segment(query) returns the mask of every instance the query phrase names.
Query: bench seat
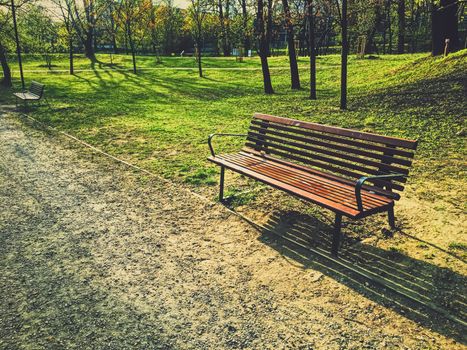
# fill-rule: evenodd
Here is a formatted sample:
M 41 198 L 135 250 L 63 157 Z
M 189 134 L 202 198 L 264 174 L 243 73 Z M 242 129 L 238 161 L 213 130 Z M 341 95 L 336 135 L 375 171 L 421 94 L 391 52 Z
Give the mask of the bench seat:
M 395 202 L 391 199 L 362 189 L 361 196 L 364 208 L 363 212 L 358 210 L 355 194 L 355 187 L 332 175 L 310 169 L 309 171 L 300 170 L 291 164 L 276 161 L 271 158 L 267 159 L 263 157 L 243 151 L 238 153 L 217 155 L 208 159 L 212 162 L 225 167 L 299 197 L 352 218 L 361 218 L 377 212 L 387 211 Z
M 28 92 L 21 92 L 19 93 L 14 93 L 13 95 L 21 99 L 22 100 L 40 100 L 41 97 L 35 94 Z

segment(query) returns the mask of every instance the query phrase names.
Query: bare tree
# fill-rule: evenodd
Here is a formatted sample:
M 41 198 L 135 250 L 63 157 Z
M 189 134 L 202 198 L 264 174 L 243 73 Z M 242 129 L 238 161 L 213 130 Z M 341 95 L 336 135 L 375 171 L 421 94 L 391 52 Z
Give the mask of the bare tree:
M 296 90 L 300 90 L 300 83 L 298 66 L 295 47 L 294 36 L 294 29 L 292 21 L 291 14 L 288 2 L 288 0 L 282 0 L 285 20 L 285 24 L 287 32 L 288 53 L 289 59 L 290 68 L 291 76 L 291 88 Z
M 271 46 L 273 27 L 273 12 L 274 4 L 273 0 L 267 0 L 267 14 L 266 35 L 266 40 L 265 44 L 267 45 L 265 49 L 266 49 L 266 54 L 268 57 L 271 56 Z
M 307 6 L 308 28 L 308 39 L 310 62 L 310 99 L 317 99 L 316 92 L 316 56 L 315 33 L 315 22 L 314 7 L 313 0 L 307 0 Z
M 221 29 L 221 37 L 220 35 L 222 50 L 224 56 L 230 56 L 231 49 L 230 38 L 230 0 L 217 0 L 217 4 L 219 20 Z M 225 9 L 223 8 L 225 3 Z
M 399 54 L 403 54 L 404 52 L 405 40 L 405 22 L 406 24 L 405 17 L 405 0 L 398 0 L 398 11 L 397 9 L 398 17 L 398 30 L 397 49 L 397 53 Z
M 73 25 L 71 19 L 71 14 L 69 10 L 70 7 L 66 4 L 66 0 L 54 0 L 54 2 L 57 6 L 59 12 L 57 15 L 61 17 L 65 26 L 65 29 L 67 33 L 68 39 L 69 63 L 69 72 L 71 75 L 74 74 L 74 66 L 73 53 L 74 49 L 73 44 Z
M 85 51 L 85 55 L 93 62 L 97 61 L 95 54 L 95 49 L 94 45 L 95 41 L 95 30 L 97 21 L 106 10 L 108 6 L 108 2 L 104 1 L 97 2 L 94 0 L 83 0 L 82 4 L 78 3 L 77 0 L 63 0 L 65 6 L 69 15 L 69 19 L 77 36 L 83 45 Z
M 336 0 L 336 3 L 339 15 L 341 30 L 341 81 L 340 108 L 343 110 L 347 109 L 347 77 L 348 55 L 348 20 L 347 16 L 348 4 L 347 0 L 341 0 L 341 7 L 338 2 L 340 1 Z
M 123 29 L 130 47 L 132 57 L 133 73 L 137 74 L 136 53 L 136 43 L 137 39 L 135 35 L 138 27 L 141 28 L 145 28 L 149 23 L 151 15 L 150 11 L 152 4 L 150 1 L 140 0 L 121 0 L 116 11 L 118 16 L 119 22 Z M 141 33 L 144 34 L 145 30 Z
M 203 77 L 202 64 L 201 60 L 202 58 L 202 54 L 203 30 L 203 25 L 207 14 L 210 8 L 210 4 L 205 0 L 191 0 L 191 5 L 188 10 L 189 15 L 192 22 L 190 26 L 190 29 L 196 45 L 196 51 L 198 66 L 199 77 Z
M 273 94 L 274 92 L 271 81 L 270 73 L 268 63 L 268 51 L 269 45 L 265 29 L 264 20 L 264 5 L 263 0 L 258 0 L 257 3 L 256 33 L 259 40 L 259 54 L 261 61 L 263 77 L 264 90 L 266 94 Z
M 246 52 L 251 49 L 250 48 L 250 38 L 248 28 L 248 18 L 247 1 L 245 0 L 240 0 L 241 2 L 242 14 L 243 32 L 244 40 L 243 44 L 245 52 Z

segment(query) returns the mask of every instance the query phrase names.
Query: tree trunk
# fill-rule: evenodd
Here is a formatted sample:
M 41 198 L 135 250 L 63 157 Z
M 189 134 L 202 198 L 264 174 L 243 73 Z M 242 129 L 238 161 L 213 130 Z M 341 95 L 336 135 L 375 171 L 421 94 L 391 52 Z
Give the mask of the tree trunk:
M 365 48 L 365 54 L 375 53 L 379 55 L 379 51 L 375 41 L 375 37 L 378 31 L 378 27 L 380 29 L 382 22 L 384 27 L 384 9 L 383 9 L 377 4 L 375 4 L 374 9 L 374 13 L 375 19 L 372 27 L 367 36 L 367 44 Z
M 388 53 L 390 54 L 392 53 L 393 45 L 393 34 L 392 27 L 391 10 L 392 0 L 388 0 L 387 6 L 387 10 L 388 30 L 388 42 L 389 40 L 388 47 Z
M 282 0 L 286 26 L 287 32 L 288 51 L 290 68 L 291 76 L 291 88 L 295 90 L 300 90 L 300 83 L 298 66 L 297 62 L 295 46 L 294 37 L 294 30 L 291 18 L 290 10 L 288 0 Z
M 92 30 L 93 29 L 89 30 L 88 31 L 86 34 L 85 42 L 84 42 L 85 56 L 93 62 L 97 61 L 95 54 L 93 42 L 93 35 Z
M 260 56 L 263 76 L 264 92 L 267 94 L 274 94 L 274 91 L 272 85 L 269 68 L 268 63 L 267 56 L 263 54 L 263 55 Z
M 69 69 L 70 75 L 74 75 L 73 48 L 73 37 L 72 33 L 73 27 L 72 25 L 70 13 L 68 13 L 68 16 L 64 18 L 65 26 L 68 35 L 69 53 Z
M 445 45 L 445 39 L 449 40 L 448 48 L 450 53 L 459 49 L 459 42 L 458 21 L 457 17 L 458 5 L 457 0 L 441 0 L 439 7 L 432 4 L 432 55 L 439 55 L 444 53 Z
M 307 0 L 308 12 L 307 10 L 308 20 L 308 41 L 309 45 L 310 67 L 310 99 L 317 99 L 316 92 L 316 58 L 315 35 L 315 24 L 313 10 L 313 0 Z
M 245 54 L 246 56 L 249 49 L 250 51 L 250 40 L 247 27 L 248 27 L 248 14 L 247 9 L 246 0 L 242 0 L 241 2 L 242 10 L 243 27 L 244 43 L 244 48 Z
M 74 70 L 73 53 L 73 40 L 71 35 L 69 35 L 69 67 L 70 75 L 72 75 L 74 74 Z
M 409 29 L 410 35 L 410 53 L 415 53 L 416 49 L 416 38 L 415 13 L 415 2 L 414 0 L 410 0 L 410 25 Z
M 201 45 L 201 41 L 199 38 L 197 41 L 197 55 L 198 67 L 199 77 L 203 77 L 202 64 L 201 59 L 202 61 Z
M 94 45 L 94 15 L 93 2 L 89 0 L 89 4 L 85 7 L 85 11 L 87 26 L 85 36 L 84 46 L 85 52 L 85 56 L 93 62 L 97 61 L 95 54 Z
M 129 41 L 132 56 L 133 72 L 135 74 L 137 73 L 136 58 L 135 53 L 135 49 L 133 40 L 132 36 L 131 25 L 128 21 L 127 23 L 127 27 L 128 43 Z
M 272 32 L 272 16 L 273 0 L 268 0 L 268 6 L 267 4 L 268 11 L 267 15 L 266 36 L 266 53 L 267 57 L 271 56 L 271 52 Z
M 266 94 L 273 94 L 274 92 L 271 81 L 270 73 L 267 59 L 269 46 L 267 37 L 267 33 L 265 31 L 263 12 L 264 8 L 263 0 L 258 0 L 257 5 L 258 5 L 257 14 L 257 26 L 256 31 L 259 38 L 259 53 L 261 60 L 263 78 L 264 90 Z
M 1 85 L 5 87 L 10 87 L 12 86 L 12 82 L 11 71 L 7 60 L 6 51 L 3 45 L 0 42 L 0 61 L 2 68 L 3 74 L 3 78 L 0 82 L 0 86 Z
M 221 28 L 221 44 L 224 57 L 225 56 L 229 56 L 229 51 L 227 47 L 227 40 L 226 35 L 225 20 L 223 10 L 222 0 L 218 0 L 218 4 L 219 20 Z
M 348 48 L 348 37 L 347 30 L 348 32 L 347 9 L 347 0 L 342 0 L 342 10 L 341 17 L 342 15 L 341 24 L 342 45 L 341 60 L 341 91 L 340 108 L 343 110 L 347 109 L 347 70 Z
M 398 42 L 397 53 L 399 54 L 403 54 L 404 52 L 405 38 L 405 0 L 399 0 L 398 3 Z
M 112 2 L 109 2 L 109 12 L 111 27 L 111 38 L 114 55 L 118 53 L 118 51 L 116 39 L 116 29 L 115 22 L 113 16 L 113 7 Z
M 231 54 L 231 45 L 230 24 L 230 0 L 226 0 L 226 9 L 224 17 L 225 22 L 226 21 L 224 25 L 225 29 L 225 41 L 224 56 L 230 56 Z

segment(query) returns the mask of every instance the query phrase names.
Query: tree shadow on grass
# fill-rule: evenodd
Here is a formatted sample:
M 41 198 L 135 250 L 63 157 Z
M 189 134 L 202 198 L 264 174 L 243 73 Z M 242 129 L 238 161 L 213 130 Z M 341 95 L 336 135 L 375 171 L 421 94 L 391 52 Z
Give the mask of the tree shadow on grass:
M 427 328 L 454 339 L 463 344 L 467 344 L 465 329 L 467 319 L 465 311 L 467 299 L 464 293 L 467 289 L 467 278 L 450 270 L 408 257 L 399 251 L 385 250 L 348 238 L 344 239 L 343 245 L 340 250 L 339 259 L 329 258 L 315 252 L 330 252 L 333 229 L 329 225 L 313 217 L 295 212 L 281 212 L 272 215 L 264 227 L 260 227 L 261 235 L 259 240 L 275 249 L 281 254 L 302 264 L 305 268 L 317 270 L 354 290 L 377 303 L 389 308 Z M 366 274 L 374 279 L 362 276 L 362 272 Z M 416 301 L 412 298 L 420 299 L 422 303 Z
M 441 117 L 448 115 L 455 115 L 460 116 L 464 114 L 467 107 L 465 97 L 467 93 L 467 75 L 456 72 L 445 76 L 419 80 L 415 83 L 409 83 L 392 86 L 390 90 L 382 90 L 368 94 L 364 94 L 357 98 L 352 98 L 349 102 L 349 108 L 356 110 L 364 108 L 372 109 L 375 106 L 381 106 L 393 112 L 403 112 L 409 109 L 411 113 L 417 114 L 416 110 L 421 107 L 426 108 L 431 108 L 430 115 L 435 115 Z M 426 110 L 424 110 L 422 117 L 426 118 Z

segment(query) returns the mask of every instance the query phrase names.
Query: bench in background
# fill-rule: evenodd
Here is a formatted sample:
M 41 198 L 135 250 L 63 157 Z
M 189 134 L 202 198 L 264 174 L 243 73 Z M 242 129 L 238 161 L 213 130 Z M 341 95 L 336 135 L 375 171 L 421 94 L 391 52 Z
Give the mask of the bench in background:
M 26 104 L 28 100 L 29 101 L 33 101 L 38 102 L 44 97 L 44 93 L 45 85 L 39 83 L 35 81 L 32 81 L 29 90 L 24 92 L 14 93 L 16 105 L 17 108 L 18 106 L 18 99 L 22 100 Z

